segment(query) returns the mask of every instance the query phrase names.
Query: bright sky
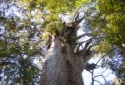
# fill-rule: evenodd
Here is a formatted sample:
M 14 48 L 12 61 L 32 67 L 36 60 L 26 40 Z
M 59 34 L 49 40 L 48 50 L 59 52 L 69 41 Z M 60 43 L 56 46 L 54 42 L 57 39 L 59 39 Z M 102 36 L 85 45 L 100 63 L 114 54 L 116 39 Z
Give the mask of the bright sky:
M 116 74 L 112 74 L 114 73 L 109 69 L 107 68 L 103 68 L 99 67 L 99 68 L 94 70 L 94 74 L 95 76 L 98 75 L 102 75 L 103 74 L 104 78 L 105 76 L 106 81 L 111 81 L 116 78 L 115 75 Z M 92 81 L 91 76 L 90 72 L 89 72 L 85 70 L 84 69 L 83 73 L 82 73 L 85 85 L 91 85 L 91 79 Z M 95 57 L 89 60 L 91 61 L 88 62 L 93 63 L 95 63 L 101 58 L 97 57 L 95 59 Z M 99 76 L 101 77 L 98 77 L 95 79 L 104 84 L 105 82 L 103 78 L 103 77 Z M 101 85 L 98 83 L 96 81 L 94 85 Z M 100 62 L 98 65 L 99 65 L 102 63 Z
M 113 74 L 113 73 L 110 69 L 106 68 L 103 68 L 99 67 L 99 68 L 94 70 L 94 75 L 97 76 L 98 75 L 102 75 L 102 73 L 104 77 L 105 77 L 106 81 L 111 81 L 115 78 L 116 78 L 115 74 Z M 91 85 L 92 80 L 91 77 L 91 73 L 85 70 L 84 70 L 82 74 L 84 81 L 85 85 Z M 85 28 L 81 28 L 80 30 L 79 28 L 77 35 L 81 35 L 87 32 L 91 32 Z M 97 63 L 97 61 L 101 58 L 99 57 L 95 57 L 91 59 L 90 58 L 89 63 Z M 95 79 L 102 83 L 104 84 L 105 82 L 103 77 L 99 76 L 101 77 L 98 77 Z M 79 40 L 79 42 L 82 41 L 88 40 L 90 37 L 86 36 L 84 37 Z M 100 83 L 95 82 L 94 85 L 100 85 Z M 84 24 L 84 19 L 82 24 L 79 25 L 83 27 L 82 25 L 84 25 L 83 22 Z M 101 65 L 101 62 L 99 62 L 98 65 Z M 98 56 L 97 54 L 96 56 Z M 84 44 L 83 45 L 84 47 Z

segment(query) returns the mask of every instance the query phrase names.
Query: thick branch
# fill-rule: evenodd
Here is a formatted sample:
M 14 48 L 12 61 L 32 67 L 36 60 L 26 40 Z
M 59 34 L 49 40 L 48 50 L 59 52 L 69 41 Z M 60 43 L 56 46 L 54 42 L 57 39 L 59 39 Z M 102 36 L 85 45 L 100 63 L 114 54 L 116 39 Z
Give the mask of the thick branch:
M 77 24 L 81 23 L 81 21 L 86 17 L 84 16 L 75 22 L 79 23 Z
M 86 48 L 88 48 L 92 41 L 92 39 L 89 39 L 88 42 L 86 42 L 84 49 L 87 50 L 89 50 Z
M 77 39 L 79 39 L 85 36 L 89 36 L 92 37 L 92 33 L 85 33 L 87 34 L 83 34 L 77 37 Z
M 79 43 L 78 44 L 77 42 L 78 46 L 76 50 L 76 52 L 78 52 L 79 54 L 79 47 L 82 46 L 83 43 L 85 43 L 85 45 L 83 49 L 81 50 L 80 51 L 86 51 L 89 47 L 89 46 L 91 43 L 93 38 L 91 38 L 85 41 L 83 41 Z
M 100 43 L 101 41 L 105 37 L 96 37 L 95 39 L 94 37 L 91 38 L 85 41 L 82 41 L 83 42 L 77 43 L 79 45 L 79 48 L 83 43 L 85 43 L 84 50 L 89 50 Z M 101 39 L 102 38 L 102 39 Z M 101 39 L 101 40 L 100 40 Z
M 77 43 L 75 44 L 82 45 L 84 43 L 86 43 L 95 38 L 90 38 L 90 39 L 83 41 Z

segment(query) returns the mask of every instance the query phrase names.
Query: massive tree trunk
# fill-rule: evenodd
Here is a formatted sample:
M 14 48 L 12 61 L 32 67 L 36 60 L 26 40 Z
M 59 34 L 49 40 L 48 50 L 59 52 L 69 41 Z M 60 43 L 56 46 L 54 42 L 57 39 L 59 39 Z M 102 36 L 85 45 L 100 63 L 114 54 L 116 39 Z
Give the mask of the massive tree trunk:
M 67 43 L 65 43 L 65 47 L 63 47 L 59 39 L 57 38 L 56 37 L 53 41 L 52 45 L 51 46 L 46 55 L 46 60 L 43 66 L 42 74 L 41 75 L 41 79 L 39 85 L 84 85 L 82 77 L 82 75 L 81 75 L 83 70 L 85 66 L 85 64 L 90 57 L 88 56 L 83 55 L 79 53 L 79 54 L 74 53 L 74 51 L 71 45 Z
M 62 30 L 62 31 L 55 33 L 57 34 L 53 40 L 52 39 L 52 43 L 47 52 L 45 58 L 46 56 L 46 59 L 43 65 L 41 76 L 40 82 L 39 85 L 84 85 L 82 77 L 82 72 L 85 67 L 86 63 L 90 58 L 91 57 L 90 48 L 88 47 L 91 41 L 87 42 L 82 50 L 79 50 L 79 48 L 81 44 L 76 43 L 78 38 L 76 35 L 76 33 L 78 29 L 78 24 L 82 21 L 83 17 L 81 19 L 77 19 L 78 17 L 77 15 L 75 20 L 76 21 L 71 23 L 65 24 L 65 23 L 63 24 L 64 26 Z M 74 53 L 74 49 L 76 49 L 75 51 Z

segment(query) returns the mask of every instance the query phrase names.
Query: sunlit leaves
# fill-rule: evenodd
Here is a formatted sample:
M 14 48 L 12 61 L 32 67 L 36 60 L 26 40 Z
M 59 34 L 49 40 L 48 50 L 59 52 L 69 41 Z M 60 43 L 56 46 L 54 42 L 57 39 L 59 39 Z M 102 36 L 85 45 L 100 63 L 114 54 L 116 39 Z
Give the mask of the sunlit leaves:
M 104 14 L 109 14 L 117 12 L 118 13 L 124 13 L 125 12 L 125 8 L 124 4 L 125 4 L 124 0 L 99 0 L 99 9 L 102 9 L 100 11 Z
M 109 21 L 110 24 L 109 29 L 108 27 L 106 32 L 109 34 L 107 34 L 108 40 L 109 38 L 111 43 L 112 41 L 112 44 L 117 44 L 115 45 L 121 46 L 123 42 L 124 44 L 125 40 L 124 38 L 125 36 L 124 33 L 125 35 L 124 29 L 125 31 L 124 26 L 125 28 L 124 22 L 125 24 L 125 18 L 124 20 L 125 16 L 123 14 L 121 19 L 121 15 L 111 15 Z
M 62 22 L 60 18 L 55 14 L 50 14 L 46 16 L 45 19 L 45 20 L 42 25 L 44 28 L 44 32 L 42 38 L 42 40 L 47 40 L 47 39 L 50 34 L 55 36 L 58 34 L 56 33 L 62 31 Z
M 124 26 L 125 21 L 125 17 L 124 12 L 125 14 L 125 8 L 124 10 L 125 6 L 122 4 L 125 4 L 125 2 L 122 0 L 101 0 L 97 1 L 96 7 L 95 5 L 96 10 L 88 16 L 90 16 L 92 17 L 88 18 L 87 18 L 89 22 L 88 22 L 90 26 L 90 27 L 93 31 L 95 36 L 95 33 L 97 33 L 96 36 L 103 35 L 104 39 L 104 42 L 108 43 L 104 46 L 108 48 L 110 47 L 108 46 L 117 46 L 122 49 L 122 45 L 125 41 L 124 37 L 125 37 L 124 33 L 125 35 L 124 29 L 125 31 L 125 24 Z M 95 15 L 93 16 L 90 15 L 94 14 L 95 12 Z
M 104 15 L 106 17 L 108 24 L 106 25 L 109 25 L 105 28 L 105 32 L 107 32 L 107 38 L 110 43 L 117 45 L 121 47 L 122 43 L 124 43 L 125 41 L 124 37 L 125 37 L 124 33 L 125 35 L 124 29 L 125 31 L 125 24 L 124 26 L 125 21 L 125 17 L 123 13 L 125 13 L 125 8 L 124 10 L 125 6 L 123 5 L 124 3 L 125 2 L 121 0 L 117 1 L 111 0 L 106 1 L 108 0 L 100 0 L 99 6 L 100 6 L 99 10 L 101 11 L 102 15 Z
M 29 6 L 29 8 L 38 8 L 43 9 L 43 8 L 51 12 L 52 13 L 65 13 L 69 11 L 74 11 L 72 10 L 80 6 L 81 5 L 82 5 L 89 2 L 88 0 L 29 0 L 31 1 L 27 0 L 24 0 L 24 2 L 26 2 Z

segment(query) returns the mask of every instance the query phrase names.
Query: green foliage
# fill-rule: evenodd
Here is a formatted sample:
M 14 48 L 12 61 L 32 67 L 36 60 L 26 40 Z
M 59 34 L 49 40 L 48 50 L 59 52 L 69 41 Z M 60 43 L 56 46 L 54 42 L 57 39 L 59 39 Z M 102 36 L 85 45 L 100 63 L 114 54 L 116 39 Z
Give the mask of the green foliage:
M 33 22 L 31 17 L 27 16 L 26 17 L 26 13 L 21 13 L 23 14 L 19 17 L 17 17 L 17 15 L 12 13 L 8 14 L 8 17 L 6 14 L 6 10 L 11 10 L 11 7 L 15 6 L 15 4 L 10 2 L 9 4 L 9 2 L 5 4 L 7 5 L 3 4 L 5 3 L 0 3 L 0 5 L 5 5 L 0 10 L 1 14 L 0 15 L 0 75 L 3 74 L 4 74 L 4 76 L 0 76 L 0 80 L 1 82 L 4 78 L 5 81 L 4 81 L 6 85 L 13 85 L 17 84 L 26 85 L 33 85 L 38 82 L 39 71 L 38 67 L 33 64 L 32 56 L 33 57 L 37 55 L 43 56 L 42 55 L 42 51 L 38 45 L 39 43 L 35 40 L 33 40 L 35 35 L 40 36 L 38 30 L 41 30 L 35 21 Z M 25 10 L 20 9 L 16 4 L 17 10 L 24 11 Z M 16 11 L 18 12 L 20 11 Z
M 0 68 L 0 74 L 4 73 L 4 77 L 5 75 L 6 77 L 5 79 L 2 75 L 0 78 L 3 79 L 3 77 L 6 82 L 4 82 L 8 85 L 8 84 L 11 85 L 17 84 L 26 85 L 24 84 L 29 85 L 29 84 L 33 85 L 35 82 L 39 82 L 38 81 L 37 77 L 38 78 L 39 69 L 34 65 L 33 64 L 29 58 L 23 58 L 23 56 L 19 55 L 21 56 L 14 55 L 12 56 L 8 57 L 10 58 L 5 58 L 1 61 L 0 66 L 1 70 Z M 12 82 L 9 82 L 10 81 Z
M 65 14 L 71 12 L 69 13 L 74 13 L 78 7 L 84 5 L 84 4 L 90 2 L 87 0 L 29 0 L 31 1 L 27 0 L 24 0 L 24 1 L 28 6 L 25 7 L 31 10 L 35 9 L 39 9 L 39 11 L 41 11 L 43 15 L 42 18 L 43 16 L 44 20 L 43 24 L 42 24 L 45 29 L 43 38 L 42 38 L 43 40 L 46 39 L 46 36 L 47 38 L 49 33 L 55 36 L 58 34 L 56 33 L 62 31 L 62 25 L 63 25 L 61 20 L 58 15 L 61 14 Z M 46 14 L 43 13 L 47 12 L 46 13 Z
M 45 32 L 49 32 L 54 35 L 56 35 L 56 32 L 58 32 L 62 30 L 62 24 L 61 19 L 57 18 L 59 17 L 53 14 L 52 15 L 48 15 L 46 18 L 46 20 L 44 24 L 46 24 L 45 31 Z
M 29 3 L 29 8 L 43 8 L 51 12 L 52 13 L 57 13 L 55 14 L 60 13 L 65 13 L 69 11 L 74 11 L 72 10 L 78 7 L 82 4 L 88 3 L 90 1 L 86 0 L 29 0 L 31 1 L 27 0 L 24 0 L 24 3 L 25 1 L 28 5 Z
M 107 0 L 109 1 L 105 0 L 100 0 L 98 4 L 99 8 L 98 10 L 100 10 L 101 15 L 104 16 L 107 22 L 107 26 L 106 24 L 105 28 L 103 28 L 104 30 L 107 34 L 107 38 L 106 38 L 108 42 L 112 44 L 113 45 L 115 45 L 121 48 L 123 43 L 125 42 L 125 38 L 124 40 L 125 34 L 124 36 L 125 32 L 125 24 L 124 26 L 125 20 L 125 14 L 124 16 L 125 10 L 125 4 L 124 6 L 125 2 L 122 0 L 116 0 L 118 1 L 114 0 Z
M 125 34 L 124 29 L 125 31 L 125 24 L 124 26 L 125 20 L 125 16 L 120 14 L 118 15 L 110 15 L 110 17 L 109 21 L 110 25 L 109 30 L 107 30 L 107 34 L 108 32 L 107 36 L 109 40 L 110 43 L 111 41 L 111 43 L 119 46 L 122 47 L 122 45 L 125 41 L 125 38 L 124 40 L 125 35 L 123 34 Z
M 90 27 L 89 27 L 92 31 L 92 32 L 95 37 L 100 36 L 103 38 L 101 42 L 102 43 L 97 46 L 98 50 L 99 49 L 103 47 L 104 48 L 102 52 L 104 52 L 108 49 L 114 47 L 114 46 L 120 48 L 123 52 L 123 45 L 125 41 L 125 34 L 124 36 L 125 32 L 125 23 L 124 25 L 125 21 L 125 14 L 124 16 L 125 10 L 125 4 L 124 6 L 125 2 L 122 0 L 99 0 L 93 3 L 95 3 L 95 6 L 92 7 L 92 6 L 88 8 L 87 12 L 86 13 L 86 18 L 85 16 L 86 21 Z
M 125 7 L 124 6 L 125 2 L 122 0 L 107 0 L 109 1 L 103 0 L 99 0 L 99 1 L 98 5 L 101 12 L 102 13 L 108 15 L 106 14 L 119 13 L 124 13 L 125 11 Z

